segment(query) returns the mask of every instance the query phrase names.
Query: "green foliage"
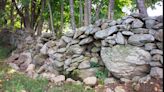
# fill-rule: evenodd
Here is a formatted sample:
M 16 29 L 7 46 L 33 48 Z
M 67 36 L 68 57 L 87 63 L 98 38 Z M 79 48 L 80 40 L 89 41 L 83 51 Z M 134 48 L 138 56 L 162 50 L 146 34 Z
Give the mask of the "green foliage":
M 95 62 L 90 62 L 91 68 L 97 67 L 101 66 L 97 63 Z
M 10 54 L 13 49 L 14 51 L 15 47 L 11 46 L 5 45 L 5 43 L 0 40 L 0 60 L 3 59 L 7 58 Z
M 98 78 L 98 82 L 101 84 L 104 84 L 104 79 L 108 77 L 108 70 L 106 68 L 103 70 L 97 70 L 96 73 L 96 77 Z

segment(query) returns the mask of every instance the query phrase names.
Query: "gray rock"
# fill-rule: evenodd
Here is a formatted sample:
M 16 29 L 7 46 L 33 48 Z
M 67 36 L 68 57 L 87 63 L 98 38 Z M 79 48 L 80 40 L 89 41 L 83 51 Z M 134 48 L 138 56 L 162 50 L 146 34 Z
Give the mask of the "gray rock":
M 101 57 L 106 67 L 113 75 L 114 76 L 118 78 L 127 78 L 129 79 L 134 78 L 132 77 L 139 75 L 137 76 L 142 76 L 146 74 L 148 71 L 149 73 L 149 66 L 148 64 L 151 60 L 151 55 L 147 52 L 140 48 L 132 46 L 126 45 L 128 46 L 117 45 L 112 48 L 108 47 L 102 47 L 101 52 Z
M 64 58 L 63 54 L 57 53 L 56 53 L 52 55 L 51 58 L 59 61 L 63 61 L 64 59 Z
M 114 90 L 114 92 L 126 92 L 123 86 L 116 86 Z
M 84 33 L 84 31 L 77 30 L 75 33 L 73 38 L 75 39 Z
M 61 39 L 60 39 L 58 43 L 57 44 L 58 47 L 66 47 L 67 43 L 66 45 L 66 42 Z
M 79 78 L 84 79 L 88 77 L 96 76 L 96 74 L 97 68 L 91 68 L 87 69 L 81 69 L 80 68 L 78 77 L 81 77 Z
M 56 45 L 55 41 L 48 41 L 46 44 L 48 48 L 50 48 Z
M 163 29 L 158 30 L 155 34 L 155 39 L 162 42 L 163 40 Z
M 151 61 L 150 64 L 151 67 L 162 67 L 163 65 L 159 62 L 155 61 Z
M 149 29 L 149 34 L 153 35 L 154 37 L 157 31 L 153 29 Z
M 114 20 L 112 21 L 107 25 L 112 26 L 116 25 L 117 22 Z
M 147 43 L 147 45 L 146 43 L 144 47 L 145 49 L 146 50 L 151 50 L 156 48 L 156 45 L 153 43 Z
M 106 85 L 111 84 L 115 84 L 117 82 L 116 79 L 112 78 L 105 78 L 104 83 Z
M 66 43 L 70 43 L 72 40 L 72 38 L 66 36 L 62 36 L 61 39 L 63 39 Z
M 160 61 L 161 59 L 162 57 L 163 59 L 163 56 L 159 54 L 156 54 L 152 56 L 152 60 L 155 61 Z
M 70 65 L 72 60 L 73 59 L 69 58 L 64 61 L 64 65 L 68 66 L 69 65 Z
M 72 45 L 76 44 L 80 42 L 80 40 L 76 39 L 74 40 L 72 40 L 70 44 L 71 45 Z
M 134 35 L 134 33 L 130 31 L 122 31 L 122 34 L 125 35 L 129 36 Z
M 108 23 L 103 23 L 101 26 L 102 31 L 103 30 L 107 28 L 108 27 Z
M 80 46 L 77 44 L 75 45 L 73 45 L 68 48 L 68 52 L 69 52 L 77 54 L 82 54 L 84 52 L 84 48 Z
M 81 35 L 77 38 L 82 39 L 87 38 L 87 35 L 83 34 L 84 35 Z
M 74 58 L 73 58 L 71 62 L 73 63 L 76 62 L 82 62 L 83 61 L 85 57 L 82 55 L 81 56 Z
M 158 49 L 154 49 L 150 51 L 151 56 L 152 55 L 157 54 L 163 55 L 163 51 Z
M 83 80 L 83 81 L 85 85 L 91 86 L 95 86 L 97 82 L 97 78 L 95 77 L 88 77 Z
M 163 50 L 163 43 L 159 42 L 156 43 L 156 44 L 159 49 L 162 50 Z
M 108 30 L 104 29 L 106 30 L 97 31 L 94 36 L 95 39 L 103 39 L 107 37 L 108 35 Z
M 44 38 L 49 38 L 53 36 L 53 34 L 52 33 L 48 33 L 44 32 L 45 33 L 42 33 L 41 37 Z
M 116 36 L 116 40 L 115 38 L 117 44 L 125 44 L 124 37 L 121 33 L 122 32 L 118 32 Z
M 108 28 L 107 29 L 96 32 L 94 36 L 95 39 L 103 39 L 110 35 L 111 35 L 119 30 L 117 28 L 116 26 L 113 26 Z
M 84 61 L 80 63 L 78 67 L 78 69 L 85 69 L 90 68 L 90 62 L 88 61 Z
M 56 51 L 56 52 L 60 53 L 64 53 L 66 50 L 66 48 L 61 48 Z
M 79 44 L 80 45 L 84 45 L 92 42 L 93 40 L 93 39 L 90 35 L 90 37 L 85 38 L 80 41 Z
M 71 38 L 74 36 L 74 32 L 72 31 L 67 31 L 64 35 L 68 37 L 72 37 Z
M 120 81 L 124 83 L 128 83 L 132 81 L 130 80 L 125 78 L 121 78 Z
M 146 43 L 153 42 L 155 40 L 153 36 L 149 34 L 137 34 L 130 36 L 128 40 L 128 43 L 132 45 L 141 46 L 142 46 Z
M 108 40 L 107 42 L 110 44 L 115 45 L 116 43 L 116 41 L 114 40 Z
M 92 34 L 97 33 L 95 32 L 102 30 L 98 27 L 94 27 L 92 31 L 89 33 Z
M 46 44 L 40 49 L 40 53 L 46 55 L 47 54 L 48 48 Z
M 163 23 L 159 23 L 155 25 L 151 28 L 156 29 L 162 29 L 163 27 Z
M 128 18 L 124 20 L 122 24 L 129 24 L 133 22 L 134 21 L 136 20 L 133 18 Z
M 102 46 L 107 47 L 105 46 L 109 46 L 110 45 L 106 42 L 108 41 L 102 40 L 101 41 Z
M 93 25 L 89 25 L 85 31 L 86 36 L 87 35 L 91 34 L 91 33 L 93 29 Z
M 56 66 L 58 68 L 63 66 L 64 64 L 65 63 L 55 60 L 54 60 L 50 58 L 49 59 L 50 61 L 56 69 Z
M 162 78 L 163 80 L 163 69 L 158 67 L 153 67 L 152 69 L 151 67 L 150 76 L 157 78 Z
M 97 47 L 101 47 L 101 41 L 94 41 L 93 44 Z
M 143 27 L 144 23 L 140 20 L 139 19 L 135 19 L 132 24 L 132 28 L 139 28 Z
M 138 34 L 148 34 L 149 32 L 149 30 L 145 28 L 134 28 L 136 29 L 131 29 L 132 32 Z
M 93 62 L 94 63 L 98 63 L 98 58 L 96 57 L 92 57 L 90 60 L 91 64 Z
M 149 29 L 153 27 L 154 26 L 156 21 L 152 19 L 149 19 L 145 21 L 146 27 L 147 28 Z
M 41 65 L 39 66 L 43 65 L 46 60 L 46 57 L 44 55 L 40 54 L 36 55 L 35 55 L 33 59 L 34 63 L 36 64 L 34 65 Z
M 111 35 L 113 36 L 109 36 L 104 40 L 115 40 L 116 38 L 116 34 Z
M 108 36 L 109 36 L 118 31 L 118 28 L 115 26 L 111 26 L 113 27 L 107 28 L 108 32 Z

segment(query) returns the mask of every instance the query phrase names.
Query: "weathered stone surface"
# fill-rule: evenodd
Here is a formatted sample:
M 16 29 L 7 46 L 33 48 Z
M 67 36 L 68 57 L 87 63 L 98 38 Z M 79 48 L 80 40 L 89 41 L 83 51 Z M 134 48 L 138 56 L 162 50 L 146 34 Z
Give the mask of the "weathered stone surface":
M 96 32 L 94 36 L 95 39 L 102 39 L 108 36 L 108 30 L 102 30 L 97 32 Z
M 97 78 L 95 77 L 88 77 L 83 80 L 83 81 L 86 85 L 91 86 L 92 86 L 96 85 L 97 81 Z
M 108 23 L 103 23 L 101 26 L 101 28 L 102 30 L 107 28 L 108 27 Z
M 61 39 L 62 39 L 67 43 L 71 42 L 72 40 L 72 38 L 66 36 L 62 36 Z
M 141 76 L 145 75 L 146 72 L 149 72 L 149 67 L 148 62 L 150 62 L 151 58 L 150 54 L 147 52 L 137 47 L 126 45 L 128 46 L 124 46 L 118 45 L 112 48 L 108 47 L 103 47 L 101 50 L 101 55 L 102 59 L 105 64 L 106 68 L 116 77 L 119 78 L 123 77 L 126 78 L 130 79 L 128 78 L 133 78 L 133 77 L 138 75 Z
M 81 69 L 80 68 L 78 77 L 81 77 L 79 78 L 84 79 L 88 77 L 96 76 L 96 74 L 97 68 L 91 68 L 87 69 Z
M 112 83 L 116 83 L 117 82 L 116 79 L 112 78 L 107 78 L 104 80 L 104 84 L 107 85 Z
M 153 27 L 154 26 L 156 21 L 152 19 L 149 19 L 145 21 L 146 27 L 147 28 L 149 29 Z
M 125 44 L 124 37 L 121 33 L 122 32 L 118 32 L 116 36 L 116 40 L 115 38 L 117 44 Z
M 153 67 L 152 69 L 151 67 L 150 75 L 153 77 L 158 78 L 162 78 L 163 80 L 163 69 L 158 67 Z
M 77 44 L 75 45 L 73 45 L 68 48 L 68 52 L 71 52 L 77 54 L 82 54 L 84 52 L 84 48 L 80 46 Z
M 48 48 L 46 44 L 40 49 L 40 53 L 45 54 L 43 55 L 47 54 Z
M 145 43 L 152 42 L 155 40 L 153 36 L 149 34 L 137 34 L 130 36 L 128 40 L 128 43 L 133 45 L 140 46 L 144 45 Z
M 90 62 L 88 61 L 84 61 L 80 63 L 78 67 L 80 69 L 85 69 L 90 68 Z
M 145 48 L 144 46 L 145 50 L 151 50 L 156 48 L 156 45 L 153 43 L 149 43 L 145 44 Z
M 143 27 L 144 23 L 140 20 L 139 19 L 135 19 L 132 24 L 132 28 L 139 28 Z
M 36 55 L 35 55 L 33 59 L 33 60 L 36 65 L 41 65 L 39 66 L 43 65 L 46 59 L 46 57 L 44 55 L 40 54 Z
M 162 42 L 163 40 L 163 29 L 158 30 L 155 34 L 155 39 Z
M 114 90 L 116 92 L 126 92 L 124 88 L 122 87 L 124 86 L 116 86 Z
M 84 31 L 77 30 L 75 33 L 73 39 L 74 37 L 74 39 L 78 37 L 84 33 Z
M 122 31 L 122 34 L 125 35 L 129 36 L 134 35 L 134 33 L 130 31 Z
M 158 49 L 154 49 L 150 51 L 151 56 L 152 55 L 157 54 L 163 55 L 163 51 Z
M 79 42 L 79 45 L 82 45 L 90 43 L 94 40 L 93 39 L 92 37 L 88 37 L 83 39 Z
M 145 28 L 134 28 L 136 29 L 131 29 L 132 32 L 138 34 L 148 34 L 149 32 L 149 30 Z
M 57 83 L 64 82 L 65 80 L 65 76 L 63 75 L 58 75 L 60 76 L 52 77 L 51 80 L 52 82 Z

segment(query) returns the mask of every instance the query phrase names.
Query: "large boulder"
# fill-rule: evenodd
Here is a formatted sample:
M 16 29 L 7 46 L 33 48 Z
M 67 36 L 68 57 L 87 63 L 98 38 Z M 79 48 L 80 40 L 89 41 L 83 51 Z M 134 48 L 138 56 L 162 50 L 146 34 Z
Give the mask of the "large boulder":
M 138 47 L 127 45 L 125 46 L 121 45 L 117 45 L 112 48 L 108 47 L 102 47 L 101 52 L 101 57 L 103 61 L 104 62 L 106 67 L 115 77 L 120 78 L 126 78 L 130 79 L 134 77 L 135 76 L 145 76 L 149 71 L 149 64 L 148 64 L 151 59 L 151 55 L 146 51 Z

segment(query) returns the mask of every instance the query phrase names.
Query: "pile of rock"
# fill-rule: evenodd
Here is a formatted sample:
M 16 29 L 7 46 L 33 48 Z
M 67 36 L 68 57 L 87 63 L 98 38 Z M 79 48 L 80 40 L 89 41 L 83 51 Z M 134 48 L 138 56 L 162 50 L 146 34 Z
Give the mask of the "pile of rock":
M 9 58 L 8 62 L 18 70 L 24 70 L 30 74 L 34 74 L 47 75 L 44 73 L 50 73 L 55 75 L 53 76 L 61 75 L 59 74 L 66 75 L 75 75 L 79 78 L 84 80 L 85 83 L 87 79 L 91 77 L 93 80 L 98 81 L 92 76 L 96 76 L 96 71 L 105 68 L 109 69 L 109 77 L 119 78 L 133 79 L 137 76 L 141 77 L 145 76 L 149 74 L 153 77 L 162 78 L 163 64 L 163 21 L 161 21 L 163 17 L 161 16 L 153 18 L 143 18 L 136 14 L 130 15 L 121 19 L 116 21 L 114 20 L 100 20 L 96 21 L 94 25 L 79 28 L 76 32 L 69 32 L 57 40 L 53 35 L 49 33 L 45 33 L 34 42 L 30 37 L 24 42 L 28 43 L 32 43 L 32 49 L 27 49 L 22 53 L 18 54 L 14 54 Z

